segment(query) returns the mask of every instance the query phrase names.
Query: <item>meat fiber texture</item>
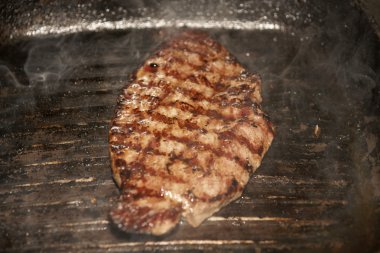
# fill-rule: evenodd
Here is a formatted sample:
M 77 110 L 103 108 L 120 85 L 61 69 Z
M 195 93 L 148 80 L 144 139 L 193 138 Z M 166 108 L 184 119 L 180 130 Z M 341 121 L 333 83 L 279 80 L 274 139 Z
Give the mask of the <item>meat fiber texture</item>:
M 274 130 L 268 116 L 261 110 L 261 81 L 258 75 L 248 73 L 225 48 L 202 32 L 186 31 L 176 36 L 146 61 L 135 73 L 130 82 L 123 90 L 119 98 L 109 137 L 113 176 L 121 191 L 120 200 L 110 213 L 112 221 L 124 231 L 160 235 L 167 233 L 177 226 L 182 218 L 195 227 L 223 207 L 240 196 L 251 175 L 259 166 L 274 137 Z

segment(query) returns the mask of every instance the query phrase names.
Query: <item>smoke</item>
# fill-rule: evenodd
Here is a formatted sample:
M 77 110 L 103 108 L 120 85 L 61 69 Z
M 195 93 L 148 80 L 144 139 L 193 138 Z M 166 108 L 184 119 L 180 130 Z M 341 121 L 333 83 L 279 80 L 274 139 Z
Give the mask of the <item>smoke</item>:
M 34 33 L 20 49 L 25 51 L 25 60 L 21 66 L 28 80 L 21 79 L 4 64 L 0 69 L 3 74 L 2 86 L 11 86 L 22 89 L 25 99 L 29 98 L 32 105 L 39 101 L 41 97 L 60 94 L 55 100 L 54 108 L 67 105 L 80 106 L 79 102 L 73 102 L 67 92 L 79 87 L 74 85 L 76 81 L 87 80 L 94 83 L 96 79 L 107 80 L 100 84 L 96 84 L 98 88 L 114 93 L 123 86 L 129 74 L 164 41 L 175 31 L 182 27 L 197 27 L 206 30 L 215 38 L 229 49 L 251 72 L 259 73 L 263 78 L 263 91 L 264 101 L 277 100 L 273 105 L 263 104 L 270 111 L 286 110 L 286 115 L 273 113 L 273 119 L 281 124 L 281 117 L 292 117 L 298 120 L 297 125 L 303 124 L 312 127 L 332 119 L 335 124 L 343 124 L 349 114 L 348 107 L 360 107 L 372 100 L 372 91 L 376 86 L 376 74 L 373 68 L 373 32 L 358 30 L 365 25 L 357 25 L 362 19 L 359 13 L 346 6 L 347 12 L 337 11 L 339 7 L 329 4 L 324 7 L 308 4 L 304 1 L 293 1 L 288 5 L 266 1 L 260 4 L 254 1 L 231 2 L 225 1 L 211 2 L 203 1 L 198 5 L 176 1 L 165 1 L 149 4 L 145 2 L 134 1 L 127 5 L 122 3 L 118 6 L 105 6 L 101 9 L 98 5 L 82 4 L 75 9 L 78 13 L 67 14 L 68 21 L 63 21 L 62 25 L 79 25 L 78 29 L 72 30 L 73 34 L 56 30 L 39 35 L 53 34 L 62 36 L 41 38 Z M 50 25 L 61 26 L 61 23 L 54 23 L 54 17 L 44 17 L 39 28 Z M 88 105 L 95 105 L 89 99 L 81 101 L 85 111 Z M 96 22 L 113 25 L 91 29 Z M 46 6 L 49 11 L 61 12 L 56 7 Z M 77 15 L 83 17 L 76 23 L 71 22 Z M 109 80 L 117 80 L 121 82 L 112 85 Z M 254 22 L 262 26 L 246 26 Z M 82 31 L 99 31 L 93 34 Z M 153 26 L 138 26 L 149 23 Z M 34 30 L 36 26 L 26 26 Z M 167 29 L 155 29 L 155 28 L 171 27 Z M 44 28 L 38 31 L 49 31 Z
M 328 117 L 336 122 L 346 119 L 347 114 L 352 113 L 347 108 L 363 109 L 365 105 L 371 102 L 377 79 L 375 56 L 377 39 L 369 25 L 357 25 L 364 21 L 360 13 L 349 8 L 341 12 L 336 11 L 337 6 L 327 4 L 329 10 L 320 27 L 312 26 L 295 32 L 292 48 L 289 49 L 289 62 L 275 75 L 268 73 L 269 81 L 277 83 L 284 92 L 282 97 L 284 105 L 291 105 L 292 112 L 301 117 L 307 107 L 317 106 L 320 115 L 312 114 L 316 119 L 309 122 L 318 122 L 319 116 Z M 314 105 L 307 104 L 308 100 Z
M 38 44 L 32 47 L 29 51 L 27 60 L 24 66 L 24 70 L 28 78 L 31 85 L 36 85 L 43 89 L 55 90 L 59 84 L 59 81 L 63 74 L 69 67 L 68 62 L 65 62 L 64 56 L 61 49 L 58 45 L 54 44 L 46 43 L 42 43 L 42 45 Z
M 19 81 L 16 73 L 15 67 L 6 62 L 0 61 L 0 116 L 4 119 L 11 119 L 9 120 L 2 120 L 2 127 L 5 128 L 8 124 L 12 123 L 12 119 L 15 118 L 18 113 L 31 110 L 34 106 L 34 96 L 30 97 L 30 89 L 26 85 Z M 15 90 L 18 94 L 16 96 L 12 95 Z
M 10 70 L 8 66 L 4 65 L 0 65 L 0 87 L 22 87 L 22 86 L 17 79 L 14 73 Z
M 330 189 L 318 188 L 314 193 L 309 189 L 304 190 L 292 182 L 293 176 L 325 182 L 335 179 L 343 180 L 356 175 L 351 165 L 360 165 L 361 156 L 355 156 L 355 164 L 347 153 L 363 153 L 361 149 L 353 144 L 353 138 L 359 136 L 365 141 L 365 133 L 355 134 L 363 130 L 360 118 L 372 104 L 374 89 L 378 89 L 379 74 L 376 61 L 377 39 L 358 11 L 344 5 L 327 4 L 319 7 L 304 1 L 291 1 L 285 4 L 271 1 L 200 1 L 199 5 L 191 1 L 164 1 L 150 4 L 144 1 L 131 1 L 116 7 L 108 7 L 106 1 L 100 2 L 102 6 L 82 5 L 76 9 L 66 10 L 65 19 L 60 21 L 54 18 L 61 15 L 42 16 L 41 24 L 37 22 L 14 31 L 13 38 L 23 38 L 25 43 L 16 44 L 16 49 L 25 53 L 24 60 L 16 66 L 24 72 L 25 78 L 9 64 L 12 54 L 0 64 L 0 114 L 7 121 L 1 126 L 11 132 L 18 122 L 25 121 L 23 115 L 33 115 L 28 119 L 39 120 L 36 125 L 47 122 L 61 124 L 86 124 L 92 121 L 102 121 L 106 125 L 112 114 L 117 95 L 127 82 L 128 76 L 164 41 L 174 32 L 186 27 L 204 29 L 227 48 L 251 72 L 259 73 L 263 80 L 264 109 L 272 118 L 277 128 L 277 135 L 268 155 L 263 173 L 289 176 L 288 195 L 294 194 L 296 198 L 314 199 L 329 196 L 340 198 L 342 194 L 335 186 Z M 59 13 L 63 11 L 49 5 L 50 1 L 46 1 L 46 12 Z M 312 133 L 317 125 L 322 131 L 317 139 Z M 20 18 L 21 25 L 26 20 Z

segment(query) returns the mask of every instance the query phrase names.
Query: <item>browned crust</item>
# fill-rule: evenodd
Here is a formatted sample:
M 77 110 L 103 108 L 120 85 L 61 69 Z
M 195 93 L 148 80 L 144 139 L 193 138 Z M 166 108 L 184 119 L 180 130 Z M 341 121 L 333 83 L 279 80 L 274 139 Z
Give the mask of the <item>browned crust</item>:
M 122 191 L 120 203 L 111 213 L 112 220 L 123 230 L 141 233 L 163 234 L 173 228 L 179 221 L 181 214 L 186 217 L 191 224 L 197 225 L 204 219 L 203 214 L 211 214 L 240 195 L 249 177 L 259 165 L 274 136 L 274 130 L 271 122 L 260 106 L 261 100 L 261 81 L 259 76 L 250 74 L 219 44 L 203 33 L 191 31 L 182 33 L 166 44 L 135 71 L 119 99 L 114 120 L 109 134 L 112 168 L 115 180 Z M 161 150 L 162 142 L 174 142 L 171 152 Z M 208 181 L 217 190 L 215 193 L 204 188 Z M 199 177 L 203 185 L 200 190 L 192 177 Z M 220 168 L 224 160 L 231 168 Z M 210 208 L 201 203 L 213 203 Z M 215 182 L 215 178 L 219 178 L 220 182 Z M 157 185 L 157 180 L 163 184 Z M 152 207 L 151 202 L 157 204 Z

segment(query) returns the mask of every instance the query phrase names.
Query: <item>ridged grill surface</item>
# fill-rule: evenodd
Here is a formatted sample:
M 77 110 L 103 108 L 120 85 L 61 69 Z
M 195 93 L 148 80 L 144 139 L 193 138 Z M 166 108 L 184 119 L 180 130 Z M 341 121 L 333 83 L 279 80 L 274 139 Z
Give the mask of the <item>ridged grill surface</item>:
M 378 40 L 360 13 L 352 7 L 330 8 L 325 20 L 334 19 L 334 27 L 327 22 L 316 23 L 298 31 L 296 26 L 281 30 L 230 30 L 208 29 L 208 33 L 227 48 L 249 71 L 259 73 L 263 80 L 263 106 L 276 127 L 276 137 L 261 166 L 250 180 L 241 198 L 229 205 L 195 229 L 184 222 L 172 233 L 164 237 L 155 237 L 122 233 L 110 225 L 107 214 L 119 193 L 112 176 L 108 151 L 108 133 L 118 94 L 128 81 L 128 75 L 142 63 L 173 31 L 166 29 L 133 29 L 111 32 L 81 33 L 52 38 L 30 37 L 4 45 L 0 51 L 0 119 L 0 245 L 5 251 L 14 252 L 24 251 L 69 252 L 87 251 L 104 252 L 155 250 L 164 252 L 235 251 L 248 252 L 346 252 L 358 249 L 372 251 L 379 247 L 380 208 L 379 171 L 379 99 Z

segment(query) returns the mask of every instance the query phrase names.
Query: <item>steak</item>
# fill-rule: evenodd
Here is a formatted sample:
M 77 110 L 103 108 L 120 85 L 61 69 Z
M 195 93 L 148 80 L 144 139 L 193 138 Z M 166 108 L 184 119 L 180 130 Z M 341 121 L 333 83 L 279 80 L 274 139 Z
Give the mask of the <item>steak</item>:
M 218 210 L 240 196 L 251 175 L 259 166 L 274 137 L 273 125 L 261 108 L 261 81 L 258 75 L 248 73 L 225 48 L 201 32 L 187 31 L 179 34 L 148 59 L 144 63 L 135 73 L 130 82 L 123 90 L 117 104 L 116 113 L 109 133 L 110 151 L 114 179 L 121 190 L 120 200 L 110 213 L 111 220 L 124 231 L 160 235 L 167 233 L 177 225 L 182 217 L 191 225 L 196 227 Z

